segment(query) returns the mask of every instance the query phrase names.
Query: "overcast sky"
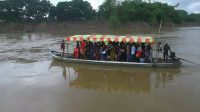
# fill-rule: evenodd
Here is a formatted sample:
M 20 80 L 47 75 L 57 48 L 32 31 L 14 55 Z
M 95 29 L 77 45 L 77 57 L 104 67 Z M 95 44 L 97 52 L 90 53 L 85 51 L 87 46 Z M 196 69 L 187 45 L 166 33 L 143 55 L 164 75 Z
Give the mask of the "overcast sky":
M 180 4 L 178 8 L 179 9 L 183 9 L 191 13 L 193 12 L 198 13 L 200 13 L 200 0 L 150 0 L 153 1 L 159 1 L 165 3 L 167 3 L 171 5 L 176 5 L 178 3 Z M 85 1 L 89 1 L 93 7 L 94 9 L 98 9 L 98 6 L 102 4 L 104 0 L 87 0 Z M 49 0 L 55 5 L 60 1 L 67 1 L 65 0 Z

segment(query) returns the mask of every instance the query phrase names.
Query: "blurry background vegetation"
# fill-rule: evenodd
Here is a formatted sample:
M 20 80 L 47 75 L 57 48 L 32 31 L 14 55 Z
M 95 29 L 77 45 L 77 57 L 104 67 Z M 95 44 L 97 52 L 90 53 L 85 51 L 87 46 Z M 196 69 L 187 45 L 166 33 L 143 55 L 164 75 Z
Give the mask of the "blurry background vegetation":
M 20 23 L 24 24 L 29 23 L 57 22 L 74 21 L 85 21 L 89 20 L 102 21 L 109 21 L 113 26 L 117 26 L 129 22 L 143 22 L 150 25 L 158 25 L 160 21 L 167 22 L 175 24 L 179 24 L 187 22 L 200 22 L 200 14 L 193 14 L 195 13 L 190 14 L 183 10 L 177 10 L 176 7 L 178 6 L 171 6 L 165 3 L 155 2 L 152 3 L 141 0 L 125 0 L 121 1 L 117 0 L 106 0 L 103 4 L 99 6 L 99 10 L 94 10 L 90 3 L 86 1 L 80 0 L 75 0 L 63 2 L 60 2 L 55 6 L 47 0 L 4 0 L 0 2 L 0 23 Z

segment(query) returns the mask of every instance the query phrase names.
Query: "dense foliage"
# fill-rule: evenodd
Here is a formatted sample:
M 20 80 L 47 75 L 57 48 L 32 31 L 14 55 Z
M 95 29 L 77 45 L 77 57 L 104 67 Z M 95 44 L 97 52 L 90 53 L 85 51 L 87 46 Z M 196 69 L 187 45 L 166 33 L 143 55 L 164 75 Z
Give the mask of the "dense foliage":
M 0 1 L 0 20 L 4 22 L 40 22 L 46 20 L 49 16 L 48 17 L 51 7 L 52 9 L 52 6 L 50 2 L 46 0 L 6 0 L 4 1 Z
M 63 2 L 59 2 L 56 6 L 52 5 L 49 0 L 5 0 L 0 2 L 0 22 L 5 22 L 30 23 L 35 23 L 47 21 L 73 21 L 92 20 L 96 19 L 101 20 L 109 20 L 112 24 L 117 25 L 128 22 L 145 22 L 153 25 L 158 24 L 161 20 L 165 22 L 170 22 L 179 24 L 183 22 L 200 22 L 200 14 L 189 14 L 183 10 L 176 10 L 176 6 L 171 6 L 167 4 L 158 2 L 151 3 L 149 2 L 145 2 L 142 0 L 125 0 L 121 1 L 117 0 L 107 0 L 100 6 L 98 11 L 94 10 L 89 2 L 81 0 L 75 0 Z
M 114 22 L 118 23 L 120 22 L 122 23 L 135 21 L 146 22 L 152 24 L 159 24 L 161 20 L 165 22 L 171 22 L 179 24 L 183 22 L 200 22 L 200 14 L 188 14 L 186 11 L 182 10 L 176 10 L 176 6 L 169 6 L 168 4 L 159 2 L 151 3 L 144 2 L 141 0 L 126 0 L 122 2 L 119 2 L 115 0 L 106 0 L 100 7 L 98 12 L 101 19 L 109 19 Z

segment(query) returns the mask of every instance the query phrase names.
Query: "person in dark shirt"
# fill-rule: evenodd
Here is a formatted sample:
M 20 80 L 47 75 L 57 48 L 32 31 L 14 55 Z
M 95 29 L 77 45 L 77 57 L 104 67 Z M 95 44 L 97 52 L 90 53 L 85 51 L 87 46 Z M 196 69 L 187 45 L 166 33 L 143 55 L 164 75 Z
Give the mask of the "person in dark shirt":
M 127 60 L 125 61 L 130 62 L 131 58 L 130 53 L 131 55 L 130 51 L 131 53 L 131 48 L 129 44 L 126 46 L 126 50 L 127 56 L 126 55 Z
M 163 48 L 164 52 L 163 53 L 164 59 L 168 59 L 168 52 L 171 51 L 170 46 L 169 47 L 168 43 L 166 43 Z
M 115 48 L 115 60 L 118 61 L 119 61 L 120 49 L 118 45 L 116 45 Z
M 61 43 L 61 46 L 62 54 L 60 55 L 64 56 L 65 50 L 65 40 L 63 39 Z

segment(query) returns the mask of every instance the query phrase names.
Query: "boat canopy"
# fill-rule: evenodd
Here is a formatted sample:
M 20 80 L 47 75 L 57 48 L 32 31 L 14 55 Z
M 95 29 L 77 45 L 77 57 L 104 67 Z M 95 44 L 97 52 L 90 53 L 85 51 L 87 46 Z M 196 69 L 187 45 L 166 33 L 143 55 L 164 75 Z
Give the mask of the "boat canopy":
M 78 41 L 82 41 L 84 40 L 94 42 L 104 41 L 105 42 L 113 41 L 118 42 L 129 42 L 134 43 L 132 42 L 138 43 L 142 42 L 143 43 L 154 43 L 155 41 L 155 39 L 153 37 L 149 36 L 133 36 L 129 35 L 125 36 L 109 35 L 73 35 L 75 36 L 70 36 L 65 38 L 66 41 L 70 42 L 74 41 L 74 42 Z

